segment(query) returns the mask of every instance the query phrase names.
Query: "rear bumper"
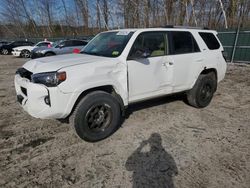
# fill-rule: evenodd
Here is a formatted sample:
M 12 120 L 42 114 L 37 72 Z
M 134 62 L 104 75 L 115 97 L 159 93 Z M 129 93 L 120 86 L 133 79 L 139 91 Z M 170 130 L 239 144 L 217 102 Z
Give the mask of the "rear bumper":
M 58 87 L 52 87 L 50 88 L 45 86 L 41 84 L 36 84 L 29 81 L 28 79 L 20 77 L 20 75 L 16 74 L 15 77 L 15 87 L 18 101 L 24 110 L 34 117 L 44 119 L 57 119 L 64 118 L 68 116 L 70 112 L 67 108 L 68 105 L 70 101 L 72 94 L 66 94 L 61 92 Z M 48 100 L 49 98 L 50 103 L 46 102 L 46 98 Z

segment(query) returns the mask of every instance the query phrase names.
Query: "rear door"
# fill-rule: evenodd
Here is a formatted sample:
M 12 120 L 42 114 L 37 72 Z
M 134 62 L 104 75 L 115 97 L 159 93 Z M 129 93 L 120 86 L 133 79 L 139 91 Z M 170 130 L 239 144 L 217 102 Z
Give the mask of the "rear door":
M 168 56 L 168 60 L 173 66 L 173 92 L 177 92 L 189 89 L 195 79 L 194 77 L 195 77 L 199 67 L 203 64 L 204 59 L 201 55 L 201 53 L 196 41 L 193 36 L 189 31 L 170 31 L 169 35 L 170 37 L 170 42 L 171 46 L 170 51 L 170 55 Z
M 146 32 L 139 34 L 132 47 L 127 60 L 128 68 L 128 76 L 129 98 L 129 102 L 133 102 L 160 95 L 167 93 L 171 91 L 172 73 L 171 65 L 169 65 L 167 60 L 168 47 L 167 32 Z
M 67 40 L 66 42 L 65 40 L 65 45 L 62 49 L 62 53 L 64 54 L 68 53 L 72 53 L 74 48 L 73 44 L 73 40 Z

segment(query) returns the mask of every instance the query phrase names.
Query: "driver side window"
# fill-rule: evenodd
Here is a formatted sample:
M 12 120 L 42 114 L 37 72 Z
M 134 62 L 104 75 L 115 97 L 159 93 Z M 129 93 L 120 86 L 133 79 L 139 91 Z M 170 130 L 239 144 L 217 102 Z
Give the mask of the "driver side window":
M 163 56 L 167 54 L 167 42 L 166 44 L 167 33 L 161 32 L 147 32 L 140 34 L 135 41 L 131 49 L 128 59 L 132 59 L 147 58 L 152 57 Z

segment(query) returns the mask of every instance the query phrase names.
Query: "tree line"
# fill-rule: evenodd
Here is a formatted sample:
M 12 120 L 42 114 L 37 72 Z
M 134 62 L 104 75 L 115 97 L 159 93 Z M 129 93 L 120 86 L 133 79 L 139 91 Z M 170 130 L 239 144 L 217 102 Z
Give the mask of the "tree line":
M 134 28 L 157 27 L 168 25 L 178 25 L 204 27 L 208 27 L 213 29 L 226 28 L 235 28 L 240 25 L 242 27 L 250 27 L 250 0 L 91 0 L 1 0 L 0 11 L 0 38 L 5 37 L 50 37 L 63 36 L 86 35 L 92 35 L 104 30 L 119 28 Z

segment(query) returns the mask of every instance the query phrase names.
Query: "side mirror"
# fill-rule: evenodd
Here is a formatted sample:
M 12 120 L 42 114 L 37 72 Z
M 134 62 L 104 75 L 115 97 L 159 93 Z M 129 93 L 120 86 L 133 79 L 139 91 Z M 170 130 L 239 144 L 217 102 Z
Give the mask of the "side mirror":
M 142 54 L 141 56 L 142 58 L 146 58 L 150 57 L 151 53 L 149 51 L 145 50 Z
M 142 58 L 146 58 L 150 57 L 151 54 L 149 50 L 147 49 L 140 49 L 136 50 L 133 56 L 135 59 Z
M 58 46 L 59 48 L 63 48 L 65 46 L 63 44 L 59 44 Z

